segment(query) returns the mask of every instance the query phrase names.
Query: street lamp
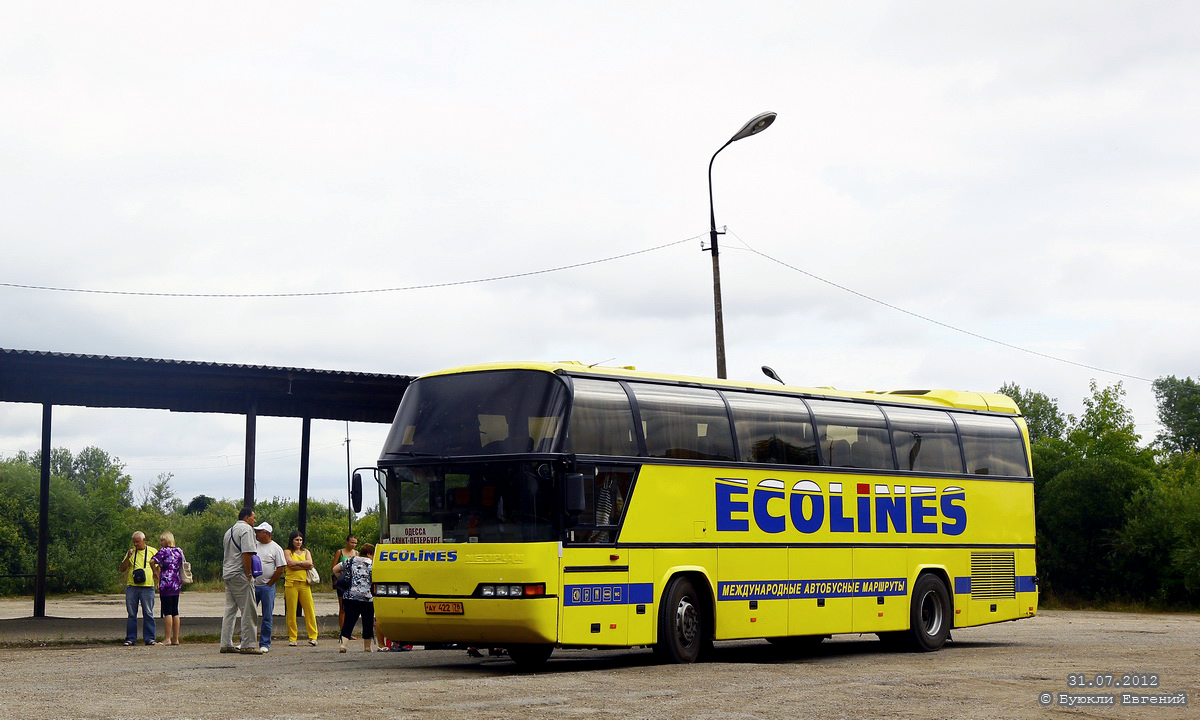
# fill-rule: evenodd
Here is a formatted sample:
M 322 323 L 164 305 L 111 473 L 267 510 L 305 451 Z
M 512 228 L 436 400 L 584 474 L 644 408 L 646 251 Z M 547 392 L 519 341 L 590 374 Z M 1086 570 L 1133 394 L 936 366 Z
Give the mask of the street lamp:
M 725 356 L 722 306 L 720 282 L 718 239 L 713 202 L 712 177 L 712 167 L 717 155 L 732 143 L 763 131 L 773 123 L 777 115 L 773 112 L 764 112 L 751 119 L 719 149 L 713 155 L 709 165 L 708 176 L 710 203 L 710 250 L 712 255 L 717 371 L 717 378 L 727 378 Z

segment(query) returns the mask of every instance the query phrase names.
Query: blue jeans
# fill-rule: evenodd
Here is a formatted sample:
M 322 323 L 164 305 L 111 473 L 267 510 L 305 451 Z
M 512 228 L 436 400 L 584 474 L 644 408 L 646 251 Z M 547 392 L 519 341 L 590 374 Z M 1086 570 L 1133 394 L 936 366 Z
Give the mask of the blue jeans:
M 275 601 L 275 585 L 256 585 L 254 589 L 256 602 L 260 607 L 261 624 L 260 637 L 260 647 L 270 648 L 273 626 L 273 609 Z
M 143 620 L 143 640 L 148 644 L 155 641 L 156 635 L 156 627 L 154 615 L 154 602 L 155 596 L 153 587 L 126 586 L 126 606 L 127 612 L 126 635 L 126 641 L 132 643 L 137 641 L 137 615 L 140 604 Z

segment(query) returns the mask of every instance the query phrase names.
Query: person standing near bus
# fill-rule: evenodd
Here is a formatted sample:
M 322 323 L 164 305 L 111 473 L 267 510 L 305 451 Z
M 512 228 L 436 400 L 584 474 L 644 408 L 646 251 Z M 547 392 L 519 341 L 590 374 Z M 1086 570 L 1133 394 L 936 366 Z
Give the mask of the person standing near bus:
M 287 562 L 282 549 L 272 538 L 273 528 L 268 522 L 262 522 L 254 528 L 258 547 L 258 554 L 262 567 L 262 574 L 256 578 L 254 587 L 256 603 L 260 606 L 261 627 L 260 636 L 260 646 L 264 653 L 269 651 L 273 632 L 273 612 L 276 596 L 276 582 L 283 576 L 287 569 Z
M 331 567 L 331 571 L 336 570 L 337 566 L 345 561 L 358 555 L 356 548 L 358 544 L 358 539 L 355 535 L 351 534 L 346 537 L 344 548 L 337 549 L 333 555 L 333 563 Z M 335 583 L 335 590 L 337 594 L 339 607 L 339 628 L 344 624 L 345 614 L 343 595 L 343 591 L 336 587 Z
M 225 534 L 223 539 L 224 555 L 222 566 L 222 576 L 225 587 L 225 605 L 220 638 L 220 653 L 262 654 L 258 645 L 259 621 L 253 586 L 253 561 L 257 552 L 257 544 L 252 527 L 256 519 L 253 507 L 247 506 L 240 511 L 238 520 Z M 240 647 L 234 647 L 232 640 L 234 622 L 241 613 Z
M 348 559 L 335 567 L 333 571 L 335 578 L 347 572 L 351 574 L 350 587 L 344 591 L 345 613 L 346 617 L 341 629 L 339 652 L 344 654 L 352 637 L 353 626 L 362 617 L 364 651 L 370 652 L 375 631 L 372 585 L 372 571 L 374 548 L 372 544 L 366 543 L 356 557 Z
M 133 546 L 127 551 L 119 567 L 119 571 L 125 574 L 126 584 L 126 602 L 127 616 L 125 646 L 133 646 L 137 640 L 137 614 L 140 606 L 143 620 L 143 640 L 146 645 L 154 645 L 156 641 L 156 626 L 154 616 L 154 591 L 158 581 L 158 568 L 150 562 L 157 552 L 156 548 L 148 546 L 143 532 L 137 531 L 132 534 Z
M 162 644 L 170 646 L 179 644 L 180 619 L 179 614 L 179 601 L 183 583 L 182 570 L 185 557 L 182 550 L 176 546 L 174 535 L 169 531 L 163 531 L 160 536 L 160 550 L 150 559 L 159 579 L 158 585 L 164 629 L 164 636 Z
M 309 646 L 317 646 L 318 631 L 314 601 L 308 582 L 308 570 L 313 567 L 313 559 L 311 551 L 304 546 L 304 536 L 298 531 L 292 531 L 285 553 L 287 565 L 285 585 L 286 620 L 290 646 L 296 646 L 299 634 L 297 623 L 298 605 L 303 607 Z

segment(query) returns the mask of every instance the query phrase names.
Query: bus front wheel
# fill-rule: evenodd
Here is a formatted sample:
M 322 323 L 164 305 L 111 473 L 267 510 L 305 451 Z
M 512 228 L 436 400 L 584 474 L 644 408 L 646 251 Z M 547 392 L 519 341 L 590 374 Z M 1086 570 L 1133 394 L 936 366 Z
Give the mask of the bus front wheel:
M 685 576 L 677 576 L 671 580 L 664 593 L 659 615 L 658 642 L 655 646 L 655 653 L 665 661 L 677 663 L 692 663 L 699 659 L 711 642 L 704 604 L 691 579 Z
M 910 614 L 910 627 L 904 639 L 909 650 L 917 652 L 929 652 L 939 650 L 949 637 L 953 615 L 949 593 L 943 580 L 934 573 L 927 573 L 920 576 L 915 583 L 911 601 Z

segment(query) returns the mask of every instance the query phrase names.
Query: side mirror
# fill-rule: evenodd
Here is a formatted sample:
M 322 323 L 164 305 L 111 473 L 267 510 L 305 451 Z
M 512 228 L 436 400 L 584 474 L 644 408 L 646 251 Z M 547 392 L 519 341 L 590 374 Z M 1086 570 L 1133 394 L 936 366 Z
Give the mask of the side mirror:
M 360 512 L 362 507 L 362 481 L 361 474 L 357 472 L 353 474 L 350 496 L 351 506 L 355 513 Z
M 587 509 L 585 491 L 585 476 L 581 473 L 569 473 L 564 476 L 566 500 L 566 512 L 571 515 L 577 515 L 583 512 Z

